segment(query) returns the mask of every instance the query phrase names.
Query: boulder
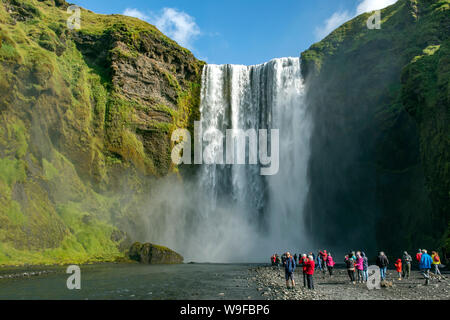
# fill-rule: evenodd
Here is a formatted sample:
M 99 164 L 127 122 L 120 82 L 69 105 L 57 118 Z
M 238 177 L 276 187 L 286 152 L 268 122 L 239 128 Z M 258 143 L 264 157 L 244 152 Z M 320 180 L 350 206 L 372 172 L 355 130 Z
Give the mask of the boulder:
M 179 254 L 172 250 L 166 247 L 153 244 L 149 243 L 145 243 L 135 242 L 131 247 L 129 251 L 129 255 L 130 259 L 137 261 L 144 264 L 179 264 L 183 263 L 184 258 Z

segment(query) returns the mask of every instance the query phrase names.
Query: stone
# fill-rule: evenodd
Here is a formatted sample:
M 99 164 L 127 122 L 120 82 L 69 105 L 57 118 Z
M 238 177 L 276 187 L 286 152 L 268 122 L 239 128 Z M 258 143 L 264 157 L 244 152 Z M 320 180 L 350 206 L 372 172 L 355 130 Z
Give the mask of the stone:
M 128 254 L 130 259 L 137 261 L 143 264 L 179 264 L 183 263 L 184 258 L 176 252 L 166 247 L 161 246 L 149 243 L 143 243 L 135 242 L 131 247 Z

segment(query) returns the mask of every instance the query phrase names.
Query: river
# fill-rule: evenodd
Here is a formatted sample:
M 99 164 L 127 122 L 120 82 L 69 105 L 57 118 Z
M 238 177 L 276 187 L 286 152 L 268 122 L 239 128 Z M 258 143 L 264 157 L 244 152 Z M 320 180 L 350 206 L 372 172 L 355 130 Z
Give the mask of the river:
M 37 270 L 46 270 L 51 273 L 39 276 L 0 279 L 0 300 L 5 299 L 19 300 L 24 299 L 38 299 L 63 300 L 67 299 L 82 300 L 116 299 L 125 300 L 153 300 L 168 299 L 173 300 L 190 299 L 194 300 L 217 299 L 257 299 L 259 295 L 256 286 L 251 284 L 247 279 L 252 276 L 248 269 L 257 264 L 197 264 L 163 265 L 111 264 L 81 265 L 81 290 L 71 290 L 67 289 L 66 281 L 70 275 L 65 273 L 66 267 L 43 267 Z M 16 268 L 5 270 L 0 270 L 0 275 L 24 273 L 31 271 L 21 268 Z

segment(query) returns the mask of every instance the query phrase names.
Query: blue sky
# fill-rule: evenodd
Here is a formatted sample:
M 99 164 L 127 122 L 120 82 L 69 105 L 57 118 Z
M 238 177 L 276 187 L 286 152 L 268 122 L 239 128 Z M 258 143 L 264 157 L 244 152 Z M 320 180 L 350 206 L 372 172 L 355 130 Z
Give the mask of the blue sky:
M 325 36 L 335 28 L 360 13 L 383 8 L 397 0 L 286 0 L 282 1 L 268 0 L 132 0 L 128 1 L 118 0 L 72 0 L 75 4 L 98 13 L 107 14 L 118 13 L 138 17 L 155 25 L 167 35 L 194 53 L 197 57 L 210 63 L 221 64 L 229 63 L 250 65 L 262 63 L 277 57 L 297 56 L 312 44 Z

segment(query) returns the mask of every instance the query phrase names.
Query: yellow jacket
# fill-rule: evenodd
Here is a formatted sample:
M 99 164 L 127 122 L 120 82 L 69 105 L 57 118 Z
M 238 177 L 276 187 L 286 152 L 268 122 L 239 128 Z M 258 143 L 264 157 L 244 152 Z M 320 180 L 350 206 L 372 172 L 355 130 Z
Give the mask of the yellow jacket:
M 438 260 L 439 261 L 435 261 L 435 258 L 436 254 L 432 254 L 431 259 L 432 257 L 432 263 L 435 264 L 439 264 L 441 263 L 440 260 L 439 256 L 437 254 Z

